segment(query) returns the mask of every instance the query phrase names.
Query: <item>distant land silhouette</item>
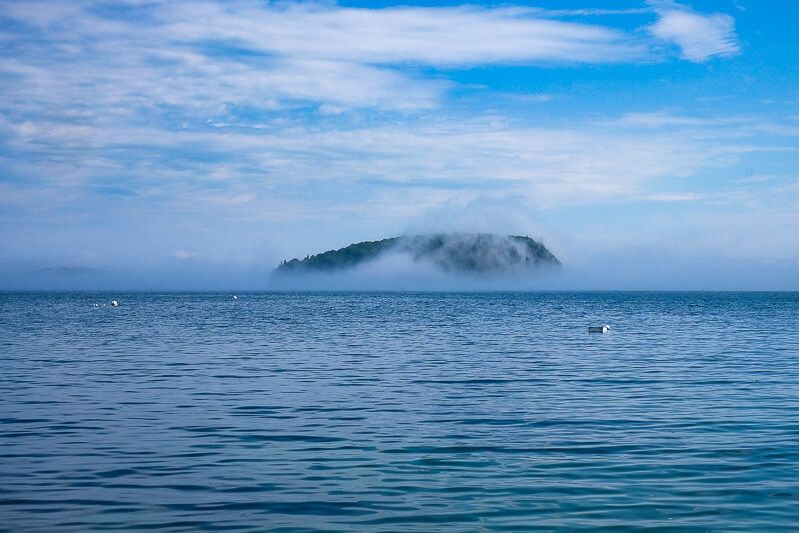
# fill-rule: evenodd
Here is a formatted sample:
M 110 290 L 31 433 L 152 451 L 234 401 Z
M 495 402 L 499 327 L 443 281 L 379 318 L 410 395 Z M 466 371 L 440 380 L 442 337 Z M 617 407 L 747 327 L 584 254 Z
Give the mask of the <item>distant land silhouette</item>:
M 436 233 L 438 234 L 403 236 L 352 244 L 343 248 L 281 262 L 274 274 L 290 274 L 343 271 L 394 253 L 410 255 L 414 261 L 429 261 L 445 272 L 484 274 L 495 274 L 520 271 L 533 272 L 539 269 L 560 266 L 560 261 L 541 243 L 527 236 L 503 235 L 480 233 Z
M 102 274 L 106 271 L 97 268 L 80 266 L 57 266 L 53 267 L 42 268 L 32 271 L 37 273 L 51 275 L 68 276 L 87 275 Z

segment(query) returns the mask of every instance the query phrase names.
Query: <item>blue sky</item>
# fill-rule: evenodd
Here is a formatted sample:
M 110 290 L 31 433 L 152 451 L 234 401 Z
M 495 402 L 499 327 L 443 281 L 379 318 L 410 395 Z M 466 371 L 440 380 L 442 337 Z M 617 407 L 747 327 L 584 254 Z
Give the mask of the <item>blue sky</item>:
M 281 259 L 407 232 L 453 230 L 522 233 L 543 239 L 572 271 L 585 274 L 573 286 L 587 288 L 799 288 L 799 37 L 796 29 L 799 7 L 792 1 L 541 1 L 533 3 L 381 2 L 163 2 L 147 0 L 66 2 L 6 1 L 0 4 L 0 288 L 89 286 L 105 274 L 107 286 L 174 288 L 261 287 L 270 268 Z M 87 273 L 79 282 L 69 276 L 82 269 Z

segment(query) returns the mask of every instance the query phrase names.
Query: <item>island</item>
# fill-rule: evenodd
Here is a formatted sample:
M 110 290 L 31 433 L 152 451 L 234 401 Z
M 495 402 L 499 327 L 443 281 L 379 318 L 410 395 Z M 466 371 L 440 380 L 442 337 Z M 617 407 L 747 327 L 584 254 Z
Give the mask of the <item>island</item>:
M 274 272 L 278 275 L 317 272 L 332 272 L 348 270 L 391 254 L 407 254 L 415 261 L 429 261 L 443 271 L 448 272 L 488 275 L 511 272 L 533 272 L 546 268 L 560 267 L 560 261 L 541 243 L 527 236 L 480 233 L 438 233 L 425 235 L 407 235 L 374 241 L 359 242 L 342 248 L 281 262 Z

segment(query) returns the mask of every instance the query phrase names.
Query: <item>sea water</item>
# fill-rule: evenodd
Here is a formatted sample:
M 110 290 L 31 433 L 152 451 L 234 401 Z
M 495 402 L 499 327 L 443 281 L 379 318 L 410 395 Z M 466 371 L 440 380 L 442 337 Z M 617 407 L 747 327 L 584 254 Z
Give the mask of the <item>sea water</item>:
M 799 293 L 508 293 L 496 294 L 330 293 L 232 294 L 60 294 L 0 293 L 0 529 L 12 531 L 143 529 L 230 531 L 482 531 L 664 528 L 685 531 L 796 530 L 799 526 Z M 588 326 L 608 323 L 610 334 L 588 334 Z

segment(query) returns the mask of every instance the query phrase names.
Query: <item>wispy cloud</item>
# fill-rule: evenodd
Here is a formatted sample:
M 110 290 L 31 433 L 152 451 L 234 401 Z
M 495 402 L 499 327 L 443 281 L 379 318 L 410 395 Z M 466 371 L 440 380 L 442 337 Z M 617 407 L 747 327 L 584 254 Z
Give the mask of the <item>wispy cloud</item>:
M 587 8 L 540 10 L 550 16 L 573 16 L 588 17 L 599 16 L 638 15 L 651 13 L 651 9 L 643 7 L 641 8 L 624 8 L 620 9 L 602 8 Z
M 437 8 L 408 7 L 375 9 L 345 8 L 319 4 L 286 4 L 261 7 L 248 1 L 222 4 L 204 3 L 187 8 L 173 3 L 161 13 L 162 29 L 177 39 L 196 42 L 209 39 L 233 43 L 251 50 L 286 56 L 378 64 L 412 62 L 431 65 L 473 65 L 482 63 L 548 61 L 606 62 L 639 58 L 646 49 L 622 31 L 602 26 L 553 20 L 539 16 L 541 11 L 522 8 L 482 8 L 469 6 Z
M 15 88 L 25 87 L 13 100 L 20 110 L 35 110 L 37 103 L 74 112 L 91 112 L 120 117 L 145 111 L 187 110 L 216 115 L 232 103 L 268 110 L 304 103 L 327 104 L 326 110 L 366 107 L 405 111 L 432 108 L 451 85 L 444 75 L 433 77 L 416 72 L 422 67 L 463 68 L 489 64 L 550 66 L 649 61 L 655 59 L 653 43 L 636 33 L 605 25 L 559 20 L 564 12 L 515 7 L 401 7 L 377 9 L 347 8 L 329 4 L 299 3 L 269 4 L 238 0 L 230 2 L 173 3 L 169 2 L 4 2 L 0 7 L 0 22 L 5 28 L 7 56 L 0 64 L 0 71 Z M 709 35 L 731 21 L 720 15 L 704 17 L 684 11 L 663 11 L 653 33 L 680 41 L 689 60 L 724 53 L 720 38 Z M 626 10 L 575 10 L 573 17 L 630 12 Z
M 728 127 L 732 125 L 737 125 L 755 122 L 757 121 L 751 117 L 739 116 L 715 117 L 706 117 L 688 116 L 665 112 L 635 112 L 624 114 L 619 120 L 619 124 L 624 126 L 648 128 L 681 127 Z
M 676 43 L 680 48 L 682 56 L 688 60 L 696 62 L 703 62 L 715 57 L 722 57 L 735 55 L 741 50 L 735 30 L 735 20 L 730 16 L 722 13 L 704 14 L 697 13 L 685 7 L 670 1 L 654 2 L 659 17 L 658 21 L 650 27 L 651 33 L 659 39 Z
M 178 249 L 173 254 L 174 258 L 181 260 L 186 260 L 191 259 L 196 257 L 197 255 L 196 253 L 183 249 Z
M 644 195 L 641 199 L 646 201 L 659 202 L 690 202 L 702 199 L 705 196 L 695 193 L 658 193 L 654 194 Z
M 133 190 L 134 198 L 167 205 L 178 201 L 220 208 L 234 207 L 240 212 L 262 209 L 264 196 L 303 194 L 308 202 L 320 202 L 326 187 L 372 190 L 366 195 L 390 187 L 394 202 L 404 194 L 397 188 L 437 190 L 439 200 L 449 195 L 515 195 L 541 207 L 594 204 L 638 199 L 653 199 L 659 188 L 670 191 L 669 181 L 709 169 L 729 168 L 746 153 L 783 149 L 779 146 L 763 145 L 750 138 L 763 126 L 746 118 L 702 119 L 653 114 L 654 118 L 584 121 L 580 124 L 533 127 L 497 120 L 448 121 L 412 119 L 387 125 L 357 126 L 328 125 L 252 128 L 224 127 L 200 131 L 179 129 L 172 131 L 116 125 L 65 127 L 49 121 L 30 121 L 10 129 L 7 144 L 20 153 L 38 153 L 41 157 L 11 171 L 40 177 L 40 187 L 81 189 L 107 195 L 104 187 L 112 175 Z M 61 168 L 60 161 L 80 161 L 80 165 Z M 685 200 L 668 194 L 657 199 Z M 92 147 L 92 157 L 84 155 L 87 145 Z

